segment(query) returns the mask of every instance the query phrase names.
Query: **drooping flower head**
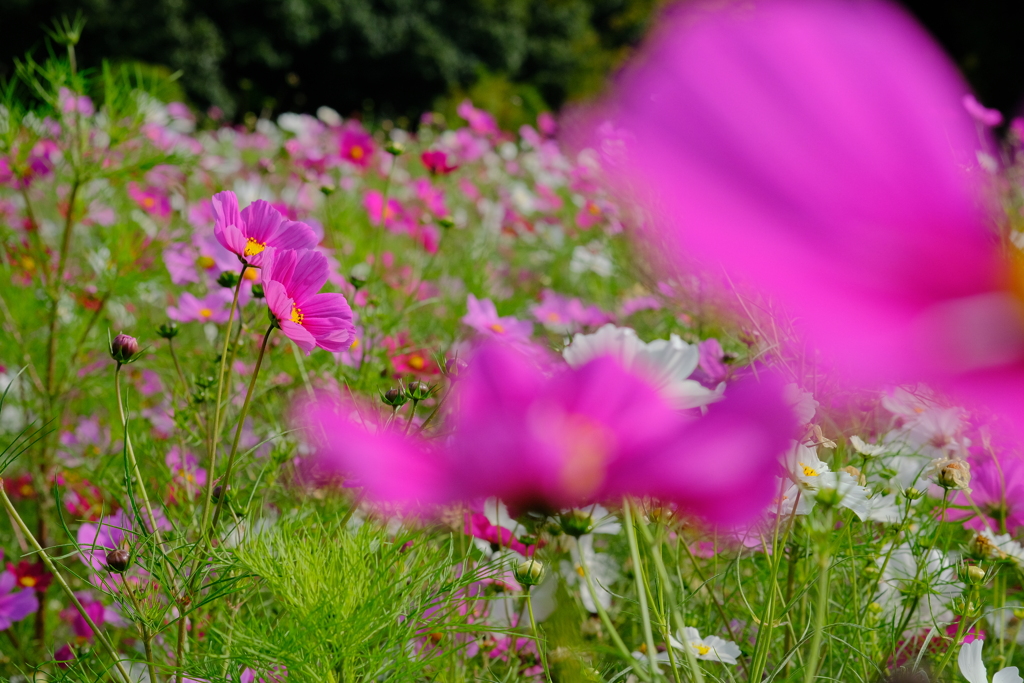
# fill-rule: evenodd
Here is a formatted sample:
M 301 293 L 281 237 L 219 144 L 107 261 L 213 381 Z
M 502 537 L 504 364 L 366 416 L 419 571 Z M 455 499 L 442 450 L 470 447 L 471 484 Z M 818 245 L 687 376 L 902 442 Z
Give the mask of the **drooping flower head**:
M 263 200 L 257 200 L 239 212 L 237 197 L 234 192 L 226 191 L 213 196 L 212 201 L 215 218 L 215 236 L 222 245 L 237 256 L 240 261 L 254 267 L 262 267 L 265 249 L 295 250 L 315 248 L 318 241 L 314 230 L 304 223 L 288 220 L 269 203 Z
M 986 175 L 977 165 L 978 129 L 961 102 L 968 89 L 955 68 L 914 21 L 890 3 L 770 0 L 751 9 L 734 7 L 699 14 L 682 7 L 669 15 L 647 51 L 623 78 L 609 109 L 622 141 L 620 177 L 650 204 L 654 229 L 683 263 L 691 254 L 779 302 L 801 325 L 807 336 L 848 379 L 858 384 L 934 380 L 1018 413 L 1024 374 L 1024 320 L 1020 313 L 1019 269 L 1005 257 L 984 210 Z
M 316 346 L 332 352 L 339 352 L 348 348 L 354 339 L 355 330 L 349 305 L 343 294 L 319 292 L 328 279 L 329 269 L 326 257 L 321 252 L 308 250 L 281 250 L 269 249 L 264 256 L 261 277 L 268 306 L 282 332 L 309 354 Z

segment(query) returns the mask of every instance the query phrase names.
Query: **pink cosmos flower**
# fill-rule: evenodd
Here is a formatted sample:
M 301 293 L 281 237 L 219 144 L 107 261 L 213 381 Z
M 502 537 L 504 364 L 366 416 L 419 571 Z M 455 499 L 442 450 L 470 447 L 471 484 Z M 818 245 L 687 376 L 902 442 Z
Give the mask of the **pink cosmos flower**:
M 151 215 L 160 218 L 164 218 L 170 215 L 172 209 L 168 195 L 163 191 L 151 186 L 142 186 L 134 182 L 129 182 L 127 186 L 127 192 L 129 196 L 142 210 Z
M 439 150 L 426 150 L 421 155 L 421 160 L 425 168 L 433 175 L 445 175 L 457 169 L 458 165 L 454 163 L 449 163 L 447 151 Z
M 462 101 L 457 107 L 457 114 L 468 122 L 471 128 L 474 132 L 487 135 L 494 134 L 498 132 L 497 124 L 493 116 L 487 112 L 474 107 L 471 101 L 467 99 Z
M 198 459 L 190 452 L 184 452 L 177 446 L 173 446 L 168 452 L 165 458 L 165 463 L 172 475 L 173 485 L 195 496 L 207 482 L 207 471 L 198 465 Z
M 478 300 L 472 293 L 467 296 L 467 315 L 462 318 L 462 322 L 484 336 L 512 343 L 527 343 L 533 331 L 533 324 L 527 321 L 521 321 L 512 316 L 499 317 L 494 303 L 489 299 Z
M 642 197 L 651 192 L 654 224 L 683 263 L 693 254 L 778 302 L 800 322 L 806 336 L 855 384 L 929 381 L 1014 415 L 1024 411 L 1024 320 L 1021 316 L 1020 268 L 1007 259 L 984 209 L 987 176 L 976 167 L 977 129 L 961 102 L 967 87 L 949 60 L 907 15 L 890 3 L 770 0 L 748 11 L 725 10 L 696 17 L 683 7 L 670 14 L 646 52 L 626 74 L 609 109 L 617 124 L 628 131 L 622 176 Z
M 354 339 L 354 327 L 351 309 L 343 294 L 319 292 L 328 279 L 328 265 L 326 257 L 321 252 L 308 250 L 282 250 L 268 249 L 264 256 L 261 276 L 267 303 L 281 330 L 309 355 L 316 346 L 335 353 L 348 348 Z
M 315 232 L 306 224 L 285 219 L 278 210 L 265 201 L 257 200 L 239 212 L 237 198 L 234 192 L 226 191 L 213 196 L 212 201 L 215 218 L 214 234 L 222 245 L 237 256 L 240 261 L 254 267 L 262 266 L 265 250 L 269 248 L 284 250 L 311 249 L 316 247 L 318 242 Z
M 575 219 L 577 226 L 583 229 L 588 229 L 599 223 L 604 215 L 601 206 L 592 200 L 588 199 L 577 213 Z
M 536 545 L 526 545 L 519 540 L 510 529 L 492 524 L 485 514 L 478 512 L 466 512 L 464 533 L 492 544 L 496 553 L 498 548 L 506 548 L 527 557 L 533 555 L 536 549 Z
M 18 584 L 16 575 L 10 571 L 3 571 L 0 575 L 0 630 L 5 630 L 9 628 L 16 622 L 37 611 L 39 605 L 36 591 L 31 588 L 25 588 L 18 590 L 14 590 Z
M 58 104 L 60 109 L 65 113 L 76 113 L 82 116 L 91 116 L 96 112 L 92 101 L 89 97 L 82 95 L 78 95 L 69 89 L 61 87 L 59 91 L 58 96 Z
M 415 225 L 408 215 L 400 202 L 393 198 L 389 198 L 385 207 L 383 194 L 376 190 L 369 190 L 364 197 L 364 207 L 368 213 L 372 224 L 380 225 L 383 219 L 384 226 L 390 231 L 396 233 L 414 233 Z
M 303 411 L 318 450 L 313 462 L 324 471 L 349 474 L 376 501 L 423 505 L 496 496 L 515 508 L 554 510 L 628 495 L 649 496 L 678 503 L 689 511 L 721 522 L 747 518 L 759 512 L 771 499 L 780 456 L 795 432 L 795 419 L 782 398 L 781 384 L 766 378 L 764 383 L 738 382 L 731 387 L 728 399 L 711 407 L 703 419 L 680 413 L 662 400 L 656 390 L 606 356 L 549 378 L 524 355 L 502 344 L 481 347 L 456 386 L 451 404 L 459 407 L 452 419 L 452 436 L 441 451 L 416 437 L 408 437 L 358 417 L 350 406 L 322 400 Z
M 584 306 L 578 298 L 568 299 L 551 290 L 543 290 L 541 303 L 531 307 L 531 313 L 544 327 L 553 332 L 565 334 L 583 327 L 596 327 L 612 321 L 610 316 L 595 305 Z
M 367 133 L 361 130 L 347 130 L 342 134 L 339 146 L 339 151 L 341 158 L 361 168 L 368 168 L 374 152 L 373 138 Z
M 228 320 L 232 295 L 231 291 L 226 289 L 219 289 L 200 299 L 188 292 L 183 293 L 179 299 L 177 306 L 171 306 L 166 309 L 168 317 L 178 322 L 190 322 L 194 321 L 203 322 L 223 323 Z

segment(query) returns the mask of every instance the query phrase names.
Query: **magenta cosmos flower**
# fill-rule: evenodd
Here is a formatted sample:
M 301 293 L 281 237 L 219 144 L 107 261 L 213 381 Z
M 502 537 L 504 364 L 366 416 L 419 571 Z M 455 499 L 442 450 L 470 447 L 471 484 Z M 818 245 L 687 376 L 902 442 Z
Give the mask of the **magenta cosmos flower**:
M 523 344 L 528 343 L 533 331 L 533 324 L 528 321 L 523 321 L 511 316 L 499 317 L 494 303 L 489 299 L 478 299 L 470 293 L 467 297 L 467 314 L 462 318 L 462 322 L 483 336 L 508 343 L 514 343 Z
M 377 501 L 422 505 L 496 496 L 517 509 L 533 508 L 549 511 L 632 495 L 649 496 L 680 504 L 686 510 L 720 522 L 748 519 L 770 502 L 780 457 L 795 432 L 795 420 L 783 399 L 780 382 L 738 383 L 731 388 L 727 400 L 710 408 L 706 417 L 683 414 L 665 403 L 654 388 L 606 356 L 549 378 L 524 355 L 504 345 L 489 345 L 476 352 L 453 394 L 452 436 L 442 447 L 377 427 L 367 430 L 352 411 L 323 401 L 304 411 L 318 446 L 315 462 L 324 472 L 347 473 Z
M 607 109 L 625 147 L 622 177 L 642 199 L 651 199 L 653 229 L 685 263 L 692 254 L 781 304 L 848 380 L 860 385 L 925 380 L 1020 415 L 1024 401 L 1024 323 L 1020 269 L 1012 266 L 985 210 L 986 174 L 977 165 L 978 127 L 962 104 L 968 86 L 926 33 L 896 6 L 879 2 L 805 2 L 778 0 L 742 8 L 699 14 L 682 7 L 670 14 L 646 51 L 625 74 Z
M 283 333 L 309 354 L 316 346 L 335 353 L 346 350 L 355 338 L 355 330 L 349 305 L 343 294 L 319 292 L 328 279 L 329 269 L 326 257 L 318 251 L 304 250 L 289 250 L 279 251 L 270 248 L 264 255 L 261 277 L 268 306 Z
M 265 249 L 294 250 L 315 248 L 318 242 L 315 232 L 307 224 L 288 220 L 269 203 L 263 200 L 257 200 L 239 212 L 237 197 L 234 192 L 226 191 L 212 196 L 212 201 L 215 218 L 215 235 L 220 244 L 236 255 L 241 262 L 254 267 L 262 267 Z
M 5 630 L 9 628 L 16 622 L 37 611 L 38 607 L 38 600 L 35 589 L 27 588 L 15 590 L 18 586 L 17 576 L 12 571 L 2 571 L 0 575 L 0 630 Z M 0 561 L 3 555 L 0 551 Z

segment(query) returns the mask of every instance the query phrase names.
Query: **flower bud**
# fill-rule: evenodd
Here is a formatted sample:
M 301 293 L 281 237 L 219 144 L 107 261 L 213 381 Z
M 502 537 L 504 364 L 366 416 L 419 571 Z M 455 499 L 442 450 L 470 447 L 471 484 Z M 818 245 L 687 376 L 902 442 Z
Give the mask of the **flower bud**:
M 972 565 L 967 568 L 967 578 L 973 583 L 980 583 L 985 580 L 986 573 L 984 569 L 976 565 Z
M 240 280 L 240 277 L 238 273 L 233 271 L 224 271 L 217 277 L 217 283 L 224 288 L 233 288 L 237 286 Z
M 178 335 L 179 331 L 178 325 L 173 322 L 162 324 L 156 329 L 159 337 L 166 339 L 171 339 Z
M 211 495 L 213 502 L 219 502 L 224 495 L 225 491 L 224 486 L 219 484 L 212 489 Z
M 251 291 L 254 298 L 261 299 L 265 297 L 263 285 L 260 283 L 256 283 L 252 285 Z
M 453 228 L 455 225 L 454 220 L 450 216 L 446 216 L 438 219 L 437 220 L 438 225 L 443 228 L 448 229 Z
M 883 608 L 881 604 L 877 602 L 872 602 L 868 604 L 867 609 L 871 612 L 877 614 L 882 612 Z
M 903 496 L 909 500 L 915 500 L 919 499 L 924 495 L 921 491 L 914 487 L 910 487 L 903 491 Z
M 140 348 L 138 342 L 135 338 L 125 334 L 119 334 L 110 342 L 110 354 L 112 358 L 120 364 L 128 363 L 132 361 L 139 352 Z
M 444 366 L 444 374 L 452 380 L 457 380 L 461 373 L 465 371 L 469 364 L 464 360 L 456 357 L 454 358 L 446 359 Z
M 333 185 L 322 185 L 320 188 L 321 193 L 326 196 L 333 194 L 336 189 Z
M 391 407 L 397 408 L 405 404 L 408 399 L 405 394 L 405 393 L 398 389 L 393 388 L 382 394 L 381 401 Z
M 594 525 L 592 515 L 584 510 L 572 509 L 559 515 L 559 521 L 561 530 L 567 535 L 577 538 L 591 531 Z
M 406 394 L 408 398 L 414 401 L 421 401 L 429 397 L 431 393 L 431 387 L 426 383 L 418 381 L 414 381 L 409 383 L 406 389 Z
M 385 151 L 394 156 L 399 156 L 405 152 L 405 147 L 402 143 L 394 141 L 388 141 L 384 147 Z
M 517 563 L 513 571 L 514 576 L 517 582 L 524 586 L 533 586 L 537 585 L 542 581 L 544 574 L 544 566 L 538 561 L 532 558 L 528 558 Z
M 123 573 L 128 569 L 130 562 L 130 555 L 128 551 L 124 549 L 119 548 L 111 551 L 106 555 L 106 565 L 108 570 L 117 573 Z
M 928 473 L 938 485 L 948 490 L 963 490 L 970 493 L 969 487 L 971 479 L 970 465 L 965 461 L 955 458 L 942 458 L 932 461 Z

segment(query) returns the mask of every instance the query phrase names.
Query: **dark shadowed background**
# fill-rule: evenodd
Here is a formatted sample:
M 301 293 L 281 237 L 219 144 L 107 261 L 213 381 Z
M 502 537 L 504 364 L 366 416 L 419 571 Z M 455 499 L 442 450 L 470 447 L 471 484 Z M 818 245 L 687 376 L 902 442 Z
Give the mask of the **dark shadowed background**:
M 532 119 L 537 112 L 595 92 L 607 74 L 625 58 L 657 15 L 658 0 L 3 0 L 0 4 L 0 78 L 11 75 L 15 59 L 31 50 L 38 60 L 47 54 L 45 30 L 55 18 L 82 13 L 88 23 L 77 53 L 82 66 L 95 67 L 104 59 L 116 62 L 141 62 L 149 75 L 176 76 L 176 94 L 202 110 L 214 105 L 234 119 L 330 106 L 345 115 L 356 113 L 372 118 L 394 118 L 401 125 L 428 109 L 450 109 L 453 102 L 467 95 L 494 112 L 506 126 Z M 1020 107 L 1024 84 L 1024 3 L 992 0 L 904 0 L 904 4 L 930 29 L 960 66 L 984 103 L 1012 115 Z

